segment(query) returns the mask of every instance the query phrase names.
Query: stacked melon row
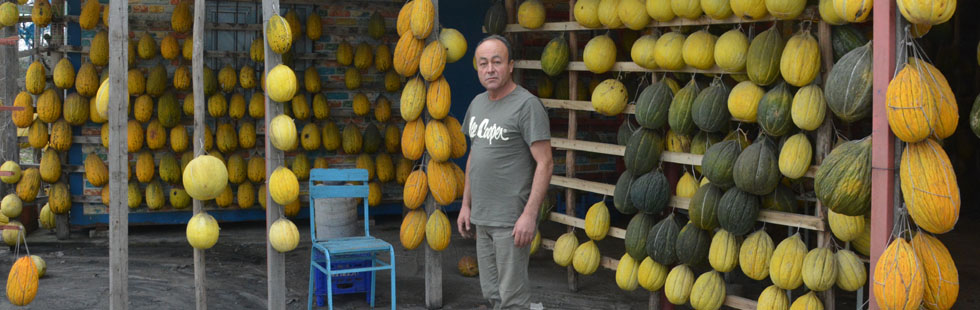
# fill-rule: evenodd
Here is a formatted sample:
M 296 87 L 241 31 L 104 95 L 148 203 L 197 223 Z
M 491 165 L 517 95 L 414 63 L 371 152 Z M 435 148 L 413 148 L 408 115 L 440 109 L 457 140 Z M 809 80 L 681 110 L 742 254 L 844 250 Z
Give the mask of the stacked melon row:
M 104 122 L 104 118 L 95 111 L 96 105 L 89 104 L 98 91 L 99 77 L 95 67 L 90 63 L 81 66 L 78 72 L 66 57 L 53 66 L 37 60 L 30 65 L 25 75 L 25 89 L 15 97 L 13 105 L 24 109 L 11 113 L 11 120 L 17 128 L 25 129 L 28 137 L 27 145 L 42 152 L 39 167 L 23 170 L 13 161 L 4 164 L 3 170 L 14 174 L 4 178 L 5 183 L 17 184 L 16 194 L 7 195 L 3 201 L 4 218 L 0 219 L 5 223 L 11 218 L 20 216 L 22 202 L 34 202 L 42 187 L 42 182 L 50 185 L 47 190 L 48 202 L 40 210 L 40 225 L 46 228 L 54 228 L 54 214 L 66 214 L 71 206 L 69 187 L 62 170 L 62 163 L 72 144 L 73 126 L 81 126 L 89 121 Z M 36 27 L 45 27 L 51 23 L 52 11 L 48 1 L 37 1 L 32 8 L 32 21 Z M 90 4 L 81 22 L 86 29 L 92 29 L 98 19 L 98 4 L 96 0 L 94 12 Z M 104 184 L 107 179 L 107 168 L 100 159 L 97 165 L 91 165 L 94 182 Z M 94 61 L 100 61 L 101 67 L 107 65 L 107 39 L 103 50 L 99 50 Z M 3 23 L 9 25 L 16 23 L 16 14 L 12 20 Z M 16 6 L 8 4 L 5 11 L 11 8 L 16 12 Z M 134 50 L 131 54 L 131 62 L 137 54 Z M 18 241 L 12 238 L 8 243 L 14 244 Z M 62 92 L 68 90 L 68 95 L 63 98 Z M 93 40 L 94 45 L 102 41 Z M 49 72 L 52 79 L 48 80 Z
M 870 91 L 870 75 L 838 73 L 841 79 L 868 78 L 862 83 L 854 83 L 855 95 L 827 94 L 813 83 L 820 72 L 821 62 L 817 41 L 805 28 L 787 40 L 775 27 L 760 33 L 751 40 L 740 30 L 730 30 L 717 38 L 708 29 L 686 34 L 679 32 L 644 36 L 633 43 L 631 57 L 641 67 L 677 70 L 687 67 L 704 70 L 717 66 L 726 71 L 744 74 L 733 75 L 740 83 L 733 88 L 719 78 L 706 86 L 693 79 L 682 88 L 668 78 L 645 87 L 635 99 L 635 115 L 640 128 L 631 134 L 625 123 L 619 135 L 626 146 L 625 159 L 627 170 L 617 183 L 615 201 L 617 209 L 624 214 L 637 214 L 627 227 L 625 255 L 617 272 L 618 283 L 626 290 L 638 284 L 652 290 L 666 289 L 670 301 L 676 304 L 690 303 L 697 309 L 718 309 L 724 300 L 724 283 L 718 273 L 731 271 L 738 259 L 730 255 L 739 251 L 738 241 L 754 229 L 760 208 L 793 213 L 799 208 L 795 192 L 782 180 L 803 178 L 810 166 L 812 147 L 806 134 L 798 130 L 815 130 L 823 123 L 828 97 L 834 97 L 841 119 L 857 114 L 850 107 L 871 104 L 863 94 Z M 706 177 L 701 187 L 692 174 L 685 174 L 678 186 L 678 195 L 691 198 L 691 221 L 682 226 L 673 215 L 658 222 L 654 216 L 661 213 L 671 201 L 670 187 L 663 173 L 656 169 L 664 149 L 677 152 L 705 154 L 700 170 Z M 593 93 L 593 107 L 603 115 L 619 115 L 630 100 L 624 83 L 611 79 L 598 84 Z M 599 36 L 589 41 L 584 50 L 585 66 L 597 75 L 610 71 L 615 63 L 616 46 L 609 36 Z M 568 48 L 560 38 L 546 46 L 541 68 L 549 75 L 560 73 L 567 65 Z M 823 264 L 812 263 L 812 275 L 831 274 L 821 269 L 828 265 L 837 265 L 837 259 L 830 249 L 820 249 Z M 758 123 L 762 135 L 752 141 L 741 130 L 733 130 L 732 119 L 745 123 Z M 711 249 L 724 254 L 712 255 L 717 272 L 701 274 L 696 280 L 691 269 L 708 262 Z M 814 281 L 812 289 L 825 290 L 835 283 L 835 279 Z M 621 7 L 637 1 L 619 1 L 619 12 L 636 12 L 637 8 Z M 798 13 L 780 16 L 778 10 L 771 13 L 778 18 L 793 19 Z M 820 302 L 810 294 L 797 303 Z M 852 157 L 870 156 L 870 142 L 865 153 L 846 154 Z M 790 282 L 778 290 L 792 289 L 801 286 Z M 866 275 L 863 265 L 858 264 L 857 274 Z M 807 252 L 805 245 L 798 256 L 801 261 Z M 616 1 L 596 1 L 600 7 Z M 863 67 L 870 74 L 870 58 Z M 667 266 L 681 264 L 668 273 Z M 799 270 L 788 270 L 789 275 L 800 274 Z M 763 257 L 768 269 L 770 254 Z M 858 235 L 866 231 L 862 221 Z M 767 269 L 758 279 L 770 276 Z M 849 287 L 859 287 L 865 284 L 861 281 Z M 620 27 L 607 21 L 606 27 Z M 828 186 L 831 193 L 839 190 Z
M 414 0 L 406 3 L 399 12 L 396 29 L 400 37 L 394 51 L 393 67 L 398 74 L 409 79 L 402 91 L 400 102 L 400 116 L 407 122 L 402 134 L 401 145 L 402 156 L 408 160 L 422 162 L 408 176 L 403 192 L 404 205 L 411 210 L 405 216 L 401 225 L 400 240 L 406 249 L 415 249 L 425 239 L 432 249 L 440 251 L 448 246 L 451 234 L 451 226 L 445 214 L 439 208 L 428 215 L 422 206 L 430 195 L 436 204 L 442 206 L 450 204 L 462 197 L 465 182 L 463 169 L 448 159 L 461 157 L 465 154 L 467 145 L 459 121 L 449 114 L 451 103 L 451 90 L 448 82 L 442 74 L 447 62 L 455 62 L 466 52 L 465 40 L 459 32 L 452 29 L 442 29 L 439 38 L 430 38 L 435 24 L 435 7 L 431 0 Z
M 915 233 L 893 235 L 890 244 L 881 255 L 875 268 L 875 282 L 872 286 L 878 306 L 884 309 L 912 309 L 921 307 L 932 310 L 953 308 L 959 293 L 959 278 L 955 263 L 946 247 L 933 234 L 945 234 L 953 229 L 959 217 L 960 195 L 955 173 L 949 158 L 942 146 L 943 141 L 955 132 L 959 119 L 959 112 L 956 99 L 943 73 L 923 59 L 910 55 L 889 84 L 886 95 L 888 123 L 893 134 L 905 143 L 898 166 L 902 196 L 909 215 L 916 227 Z M 955 1 L 938 1 L 922 2 L 901 0 L 896 3 L 905 19 L 922 29 L 947 22 L 956 10 Z

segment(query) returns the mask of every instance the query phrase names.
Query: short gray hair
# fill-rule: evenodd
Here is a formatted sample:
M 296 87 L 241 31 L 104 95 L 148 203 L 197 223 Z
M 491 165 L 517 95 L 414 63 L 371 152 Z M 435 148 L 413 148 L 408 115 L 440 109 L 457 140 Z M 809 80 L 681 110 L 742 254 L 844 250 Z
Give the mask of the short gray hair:
M 504 44 L 507 50 L 508 56 L 507 61 L 513 61 L 513 55 L 514 55 L 512 46 L 508 39 L 500 35 L 494 34 L 482 39 L 477 45 L 478 46 L 487 41 L 491 40 L 495 40 L 499 41 Z

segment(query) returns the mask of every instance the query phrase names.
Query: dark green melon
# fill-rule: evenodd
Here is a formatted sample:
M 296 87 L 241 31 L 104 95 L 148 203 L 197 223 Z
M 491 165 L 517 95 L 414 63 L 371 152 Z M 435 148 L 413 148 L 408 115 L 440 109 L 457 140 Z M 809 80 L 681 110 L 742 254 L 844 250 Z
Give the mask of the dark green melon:
M 559 35 L 550 41 L 545 47 L 542 52 L 541 61 L 542 70 L 549 76 L 556 76 L 565 71 L 569 60 L 569 47 L 563 35 Z
M 636 99 L 635 108 L 635 116 L 639 124 L 645 128 L 654 129 L 658 129 L 667 123 L 668 111 L 670 105 L 673 98 L 673 92 L 666 83 L 658 82 L 650 85 L 645 88 Z
M 719 201 L 724 194 L 724 190 L 713 183 L 709 183 L 699 187 L 690 201 L 689 206 L 689 213 L 690 221 L 700 228 L 711 231 L 718 226 L 717 210 Z
M 719 226 L 729 232 L 737 236 L 743 236 L 752 230 L 757 219 L 761 203 L 757 196 L 747 192 L 743 191 L 736 187 L 728 189 L 721 198 L 718 204 L 717 214 Z
M 627 117 L 621 124 L 618 129 L 617 134 L 617 144 L 622 146 L 626 146 L 636 127 L 631 122 Z
M 762 196 L 770 193 L 775 189 L 782 177 L 778 167 L 778 154 L 775 150 L 775 144 L 771 139 L 764 135 L 760 135 L 758 139 L 741 152 L 735 163 L 732 175 L 736 186 L 740 189 L 749 193 Z
M 719 132 L 726 128 L 731 117 L 730 113 L 727 107 L 727 99 L 729 95 L 729 90 L 721 81 L 715 81 L 710 86 L 699 93 L 692 105 L 692 120 L 701 130 L 710 133 Z
M 728 140 L 716 143 L 706 150 L 701 163 L 703 174 L 709 179 L 710 183 L 723 189 L 729 188 L 735 185 L 733 177 L 733 172 L 736 162 L 742 151 L 740 144 L 734 140 Z
M 970 127 L 974 134 L 978 137 L 980 137 L 980 96 L 977 96 L 973 104 L 971 111 L 969 115 L 969 121 Z
M 502 35 L 507 23 L 507 12 L 502 0 L 496 0 L 486 12 L 484 22 L 484 27 L 487 34 L 493 34 Z
M 368 154 L 375 153 L 380 149 L 384 142 L 384 139 L 381 134 L 378 128 L 373 123 L 369 123 L 365 129 L 363 139 L 363 151 Z
M 655 222 L 654 216 L 642 213 L 635 214 L 627 226 L 626 233 L 624 240 L 625 244 L 626 252 L 636 260 L 641 261 L 647 257 L 645 246 L 648 233 Z
M 180 124 L 182 113 L 182 108 L 175 97 L 173 93 L 168 91 L 163 94 L 158 100 L 157 107 L 158 118 L 162 126 L 166 128 L 172 128 Z
M 668 123 L 671 129 L 676 133 L 684 135 L 689 135 L 694 132 L 697 128 L 693 120 L 692 115 L 693 104 L 699 93 L 700 89 L 695 80 L 692 79 L 687 85 L 677 91 L 672 100 L 668 112 Z
M 834 60 L 836 61 L 849 52 L 865 44 L 869 41 L 860 30 L 852 25 L 848 24 L 846 25 L 836 26 L 832 27 L 832 45 L 834 53 Z
M 839 145 L 830 152 L 818 168 L 814 178 L 814 190 L 818 200 L 825 206 L 837 213 L 852 216 L 864 215 L 870 208 L 871 186 L 871 137 L 869 136 L 864 139 L 846 142 Z
M 620 176 L 616 184 L 616 187 L 614 191 L 614 203 L 615 207 L 620 213 L 627 214 L 635 214 L 638 210 L 633 206 L 632 201 L 629 196 L 631 186 L 635 178 L 629 170 L 625 170 Z
M 675 251 L 678 259 L 678 263 L 693 266 L 699 266 L 703 264 L 707 261 L 707 257 L 712 237 L 710 232 L 701 229 L 689 222 L 680 230 L 675 246 Z
M 860 120 L 870 115 L 872 106 L 872 88 L 873 84 L 872 71 L 872 54 L 871 41 L 864 45 L 849 52 L 839 59 L 830 72 L 824 87 L 824 94 L 827 106 L 838 118 L 849 123 Z
M 673 264 L 677 261 L 676 250 L 676 241 L 680 230 L 680 226 L 673 213 L 672 213 L 654 226 L 649 232 L 646 239 L 646 252 L 649 257 L 660 264 L 669 266 Z
M 780 183 L 773 192 L 763 197 L 762 198 L 762 207 L 765 209 L 776 211 L 792 213 L 796 213 L 798 208 L 798 202 L 795 194 L 792 189 Z
M 203 80 L 204 90 L 205 96 L 209 97 L 216 92 L 218 86 L 218 82 L 213 70 L 206 65 L 204 65 L 203 74 L 204 82 Z M 290 106 L 289 104 L 284 106 Z
M 776 26 L 772 26 L 767 30 L 760 33 L 751 41 L 747 54 L 746 63 L 746 73 L 750 80 L 754 83 L 761 86 L 766 86 L 775 82 L 780 75 L 780 62 L 785 43 L 779 31 Z
M 640 211 L 649 214 L 659 214 L 669 203 L 671 195 L 671 188 L 669 182 L 664 174 L 658 170 L 654 170 L 639 177 L 632 183 L 629 193 L 634 207 Z
M 757 117 L 757 121 L 764 132 L 769 135 L 776 137 L 785 135 L 795 128 L 791 115 L 791 111 L 793 96 L 785 82 L 781 82 L 766 93 L 758 104 Z
M 625 150 L 624 161 L 626 168 L 632 172 L 636 176 L 644 174 L 659 166 L 661 154 L 663 150 L 663 139 L 659 132 L 649 129 L 641 128 L 632 134 Z

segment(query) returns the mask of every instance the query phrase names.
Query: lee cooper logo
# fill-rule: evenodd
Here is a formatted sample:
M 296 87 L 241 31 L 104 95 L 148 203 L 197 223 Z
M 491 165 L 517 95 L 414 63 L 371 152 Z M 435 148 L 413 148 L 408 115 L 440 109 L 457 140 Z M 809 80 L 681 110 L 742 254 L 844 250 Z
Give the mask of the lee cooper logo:
M 509 140 L 509 137 L 503 136 L 508 132 L 506 128 L 501 127 L 496 124 L 489 125 L 489 119 L 483 119 L 478 125 L 476 121 L 476 117 L 471 117 L 469 127 L 469 135 L 471 139 L 478 138 L 486 139 L 491 146 L 494 140 L 498 140 L 505 141 Z

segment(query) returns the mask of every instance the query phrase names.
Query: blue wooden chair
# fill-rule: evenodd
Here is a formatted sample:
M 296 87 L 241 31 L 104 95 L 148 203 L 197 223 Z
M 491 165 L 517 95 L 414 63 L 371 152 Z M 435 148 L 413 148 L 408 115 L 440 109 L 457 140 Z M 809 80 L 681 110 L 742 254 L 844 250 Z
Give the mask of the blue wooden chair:
M 375 271 L 384 270 L 390 270 L 391 304 L 391 309 L 396 309 L 396 279 L 394 250 L 391 244 L 380 239 L 370 236 L 367 198 L 369 193 L 368 184 L 368 172 L 364 169 L 312 169 L 309 176 L 310 222 L 312 244 L 309 287 L 308 309 L 312 309 L 315 288 L 314 277 L 317 270 L 325 274 L 329 309 L 333 309 L 332 298 L 332 284 L 331 279 L 333 275 L 366 272 L 371 272 L 371 288 L 368 294 L 370 306 L 374 308 Z M 362 198 L 363 204 L 364 235 L 323 240 L 317 238 L 315 214 L 315 200 L 321 198 Z M 331 266 L 331 258 L 357 255 L 369 255 L 371 260 L 371 266 L 349 269 L 333 270 Z M 316 262 L 317 251 L 322 252 L 326 264 L 321 265 Z M 388 252 L 390 259 L 389 264 L 381 260 L 376 255 Z M 345 183 L 341 185 L 334 185 L 314 184 L 324 181 L 328 184 Z M 354 181 L 361 182 L 362 185 L 350 185 L 346 183 Z

